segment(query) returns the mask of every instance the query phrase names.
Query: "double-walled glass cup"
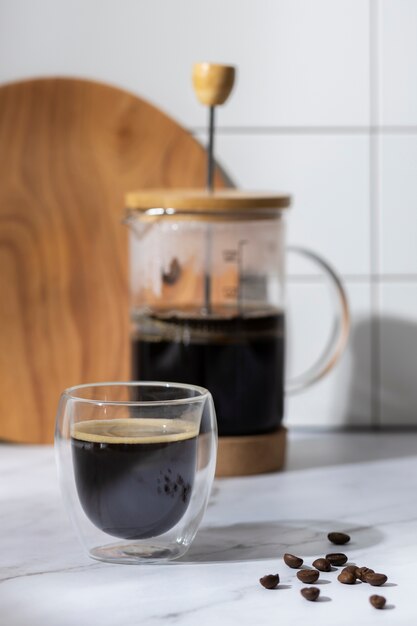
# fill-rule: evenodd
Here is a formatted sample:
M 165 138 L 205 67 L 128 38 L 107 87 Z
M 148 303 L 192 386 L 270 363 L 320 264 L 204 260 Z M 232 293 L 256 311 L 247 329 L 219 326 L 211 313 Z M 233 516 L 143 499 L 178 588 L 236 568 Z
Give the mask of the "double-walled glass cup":
M 65 504 L 82 543 L 92 557 L 99 560 L 121 563 L 168 560 L 180 557 L 186 552 L 194 538 L 205 511 L 215 471 L 217 442 L 216 418 L 211 394 L 204 388 L 185 384 L 154 382 L 85 384 L 65 390 L 60 399 L 57 415 L 55 445 L 59 477 Z

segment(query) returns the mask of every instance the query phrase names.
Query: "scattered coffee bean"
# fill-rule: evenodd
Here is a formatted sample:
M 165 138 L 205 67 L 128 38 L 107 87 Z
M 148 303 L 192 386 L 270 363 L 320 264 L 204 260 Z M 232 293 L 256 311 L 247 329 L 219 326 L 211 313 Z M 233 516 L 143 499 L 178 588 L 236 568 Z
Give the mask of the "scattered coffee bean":
M 356 577 L 354 573 L 345 570 L 341 570 L 343 571 L 338 575 L 338 579 L 340 583 L 352 585 L 356 583 Z
M 348 558 L 345 554 L 341 553 L 331 553 L 326 555 L 326 559 L 334 566 L 339 566 L 343 565 L 347 562 Z
M 357 577 L 356 574 L 357 569 L 358 569 L 356 565 L 350 565 L 343 568 L 342 572 L 347 572 L 351 573 Z
M 297 578 L 302 582 L 306 584 L 310 584 L 313 583 L 317 581 L 320 575 L 319 571 L 311 569 L 312 570 L 305 569 L 297 572 Z
M 265 588 L 268 589 L 272 589 L 276 588 L 279 583 L 280 579 L 278 574 L 273 575 L 271 573 L 270 575 L 266 575 L 259 579 L 260 584 Z
M 362 582 L 366 582 L 365 577 L 368 573 L 374 573 L 374 570 L 371 569 L 366 567 L 358 567 L 360 568 L 356 568 L 355 572 L 356 578 L 362 581 Z
M 350 541 L 350 537 L 348 534 L 340 532 L 329 532 L 328 537 L 329 541 L 337 545 L 342 545 L 347 543 Z
M 303 559 L 294 555 L 287 553 L 285 553 L 283 557 L 284 561 L 288 566 L 292 568 L 297 569 L 301 567 L 303 563 Z
M 312 563 L 313 567 L 314 567 L 319 570 L 325 572 L 327 572 L 331 571 L 331 565 L 330 561 L 326 558 L 321 558 L 317 559 Z
M 374 595 L 370 596 L 369 600 L 372 606 L 377 609 L 383 609 L 386 603 L 386 601 L 385 597 L 378 595 Z
M 371 585 L 372 586 L 380 586 L 384 584 L 387 580 L 387 576 L 383 574 L 379 573 L 372 572 L 368 572 L 368 573 L 364 575 L 365 582 Z
M 260 584 L 265 588 L 268 589 L 273 589 L 277 587 L 280 581 L 279 575 L 277 574 L 269 574 L 271 575 L 266 575 L 259 579 Z
M 300 590 L 301 595 L 307 600 L 310 601 L 316 601 L 320 594 L 320 590 L 316 587 L 311 587 L 307 588 L 304 588 Z

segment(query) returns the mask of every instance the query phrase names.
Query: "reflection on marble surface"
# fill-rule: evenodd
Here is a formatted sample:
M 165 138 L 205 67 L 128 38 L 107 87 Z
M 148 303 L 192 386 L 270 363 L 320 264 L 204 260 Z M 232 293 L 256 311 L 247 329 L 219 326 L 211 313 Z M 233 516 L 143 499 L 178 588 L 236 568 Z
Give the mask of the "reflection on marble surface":
M 339 625 L 362 624 L 413 624 L 417 619 L 411 586 L 417 553 L 417 435 L 325 434 L 292 434 L 287 472 L 274 475 L 217 481 L 202 527 L 188 554 L 179 561 L 164 565 L 122 566 L 97 563 L 89 559 L 79 545 L 61 504 L 51 447 L 0 446 L 0 613 L 4 626 L 70 626 L 98 623 L 102 626 L 150 624 L 212 625 L 214 619 L 220 624 L 259 625 L 275 623 L 296 625 L 331 623 Z M 298 592 L 302 585 L 281 559 L 283 552 L 289 551 L 303 556 L 307 565 L 327 552 L 339 550 L 327 542 L 326 532 L 339 529 L 349 531 L 353 540 L 341 549 L 348 554 L 350 561 L 388 574 L 389 582 L 377 592 L 385 595 L 390 608 L 381 613 L 370 606 L 368 598 L 376 589 L 360 583 L 350 588 L 337 582 L 337 570 L 324 574 L 321 580 L 323 599 L 315 604 L 307 603 Z M 257 581 L 264 574 L 277 572 L 281 575 L 281 586 L 272 592 L 262 588 Z

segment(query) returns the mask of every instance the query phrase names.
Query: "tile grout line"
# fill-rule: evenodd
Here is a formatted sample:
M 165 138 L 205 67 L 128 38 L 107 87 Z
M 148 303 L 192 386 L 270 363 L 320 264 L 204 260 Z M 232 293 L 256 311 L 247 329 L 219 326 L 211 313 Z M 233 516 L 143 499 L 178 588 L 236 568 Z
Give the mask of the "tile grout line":
M 380 281 L 372 281 L 370 295 L 371 321 L 371 427 L 381 429 L 381 405 L 380 401 L 381 385 L 381 354 L 380 315 Z M 369 142 L 370 222 L 370 264 L 371 274 L 380 275 L 380 256 L 379 252 L 380 232 L 380 179 L 379 140 L 378 133 L 370 133 Z M 370 32 L 369 46 L 370 116 L 370 126 L 374 128 L 379 120 L 379 63 L 380 59 L 379 38 L 379 26 L 378 0 L 370 0 L 369 9 L 369 22 Z
M 254 126 L 250 125 L 236 126 L 220 126 L 216 128 L 216 133 L 220 135 L 293 135 L 295 136 L 308 134 L 315 135 L 362 135 L 377 134 L 381 135 L 388 134 L 403 134 L 407 135 L 417 133 L 417 126 L 395 125 L 379 125 L 372 124 L 363 126 L 316 126 L 312 125 L 287 127 L 281 126 Z M 189 133 L 193 135 L 206 134 L 207 130 L 203 127 L 196 126 L 187 128 Z

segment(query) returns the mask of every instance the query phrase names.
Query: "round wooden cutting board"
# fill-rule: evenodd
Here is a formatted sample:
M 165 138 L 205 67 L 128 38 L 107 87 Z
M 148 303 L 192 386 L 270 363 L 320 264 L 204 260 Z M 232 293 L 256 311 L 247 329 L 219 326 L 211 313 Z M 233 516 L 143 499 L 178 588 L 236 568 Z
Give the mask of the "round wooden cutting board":
M 204 186 L 206 175 L 206 152 L 185 130 L 153 106 L 130 94 L 102 84 L 73 79 L 41 79 L 5 85 L 0 90 L 0 439 L 19 442 L 45 443 L 53 440 L 55 414 L 60 393 L 65 387 L 86 382 L 128 380 L 130 376 L 127 245 L 127 230 L 122 224 L 124 192 L 135 188 Z M 220 176 L 217 172 L 217 184 L 221 186 Z

